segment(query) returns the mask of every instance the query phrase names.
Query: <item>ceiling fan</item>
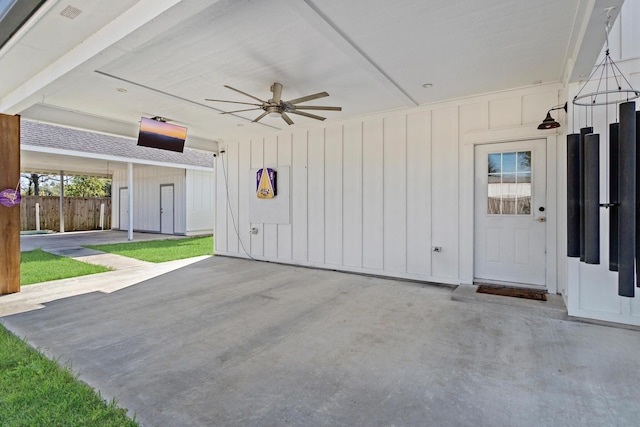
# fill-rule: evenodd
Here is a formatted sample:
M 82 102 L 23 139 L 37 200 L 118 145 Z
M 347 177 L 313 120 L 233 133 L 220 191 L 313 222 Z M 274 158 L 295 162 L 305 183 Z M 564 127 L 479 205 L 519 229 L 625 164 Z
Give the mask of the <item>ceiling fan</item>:
M 300 110 L 317 110 L 342 111 L 342 107 L 320 106 L 303 106 L 297 104 L 329 96 L 328 92 L 322 92 L 302 97 L 287 101 L 281 99 L 283 87 L 281 83 L 274 82 L 269 89 L 273 94 L 272 98 L 266 101 L 260 99 L 254 96 L 230 86 L 224 85 L 227 88 L 247 96 L 261 103 L 254 103 L 212 99 L 204 99 L 208 101 L 234 103 L 255 106 L 251 108 L 225 112 L 220 114 L 230 114 L 247 111 L 256 110 L 262 110 L 265 111 L 252 122 L 257 122 L 268 115 L 276 116 L 280 115 L 289 126 L 294 123 L 287 113 L 295 114 L 319 120 L 324 120 L 326 118 Z

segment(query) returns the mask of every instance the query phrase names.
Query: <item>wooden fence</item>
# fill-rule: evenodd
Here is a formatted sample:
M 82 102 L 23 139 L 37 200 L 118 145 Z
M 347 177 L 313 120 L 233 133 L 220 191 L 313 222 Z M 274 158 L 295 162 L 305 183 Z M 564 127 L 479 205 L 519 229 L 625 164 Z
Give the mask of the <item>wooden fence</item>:
M 64 197 L 64 218 L 65 231 L 100 230 L 100 214 L 101 204 L 104 204 L 104 230 L 111 229 L 111 198 Z M 49 230 L 60 231 L 60 217 L 59 213 L 60 199 L 56 196 L 23 196 L 20 205 L 20 226 L 22 231 L 36 230 L 36 203 L 39 203 L 40 230 Z

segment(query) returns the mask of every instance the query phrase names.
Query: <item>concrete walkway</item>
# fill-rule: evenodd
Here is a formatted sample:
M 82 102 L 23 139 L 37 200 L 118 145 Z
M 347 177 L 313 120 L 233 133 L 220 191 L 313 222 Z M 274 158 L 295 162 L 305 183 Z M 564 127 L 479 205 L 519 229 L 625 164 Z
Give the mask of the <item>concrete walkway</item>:
M 1 317 L 7 328 L 62 362 L 70 361 L 80 378 L 130 410 L 144 426 L 538 426 L 635 426 L 640 418 L 640 357 L 640 335 L 638 331 L 568 321 L 551 310 L 481 301 L 452 301 L 452 288 L 220 257 L 211 257 L 111 293 L 93 292 L 45 303 L 44 308 Z M 0 308 L 12 296 L 0 297 Z
M 208 258 L 204 256 L 161 263 L 152 263 L 86 248 L 81 245 L 120 243 L 127 242 L 127 231 L 89 231 L 87 232 L 72 232 L 56 234 L 21 235 L 21 252 L 39 249 L 61 256 L 72 258 L 79 261 L 103 266 L 113 269 L 114 271 L 29 285 L 21 287 L 21 292 L 15 294 L 0 296 L 0 317 L 43 308 L 46 304 L 57 300 L 94 292 L 110 293 Z M 134 233 L 134 241 L 143 241 L 186 238 L 179 236 L 145 233 Z

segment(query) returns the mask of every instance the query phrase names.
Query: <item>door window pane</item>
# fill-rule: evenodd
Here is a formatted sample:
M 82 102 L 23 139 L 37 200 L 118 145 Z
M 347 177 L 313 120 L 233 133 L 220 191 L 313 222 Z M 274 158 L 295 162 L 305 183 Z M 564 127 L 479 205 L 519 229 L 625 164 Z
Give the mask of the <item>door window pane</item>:
M 487 213 L 491 215 L 531 215 L 531 151 L 519 152 L 492 153 L 488 155 L 488 194 Z

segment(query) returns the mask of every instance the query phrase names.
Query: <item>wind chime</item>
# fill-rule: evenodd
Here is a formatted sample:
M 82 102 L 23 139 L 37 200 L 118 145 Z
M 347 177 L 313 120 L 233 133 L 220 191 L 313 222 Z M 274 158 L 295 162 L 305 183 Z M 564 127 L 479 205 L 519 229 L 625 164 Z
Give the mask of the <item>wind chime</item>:
M 608 106 L 615 105 L 618 122 L 608 124 L 608 202 L 600 203 L 599 195 L 600 191 L 599 169 L 600 133 L 594 133 L 593 126 L 586 126 L 567 136 L 567 256 L 579 257 L 581 262 L 592 264 L 600 264 L 600 208 L 609 209 L 609 271 L 618 271 L 618 295 L 626 297 L 634 297 L 634 285 L 640 285 L 636 264 L 640 264 L 640 169 L 636 166 L 640 161 L 640 149 L 635 148 L 640 142 L 640 132 L 636 131 L 640 124 L 640 112 L 636 110 L 635 98 L 640 97 L 640 92 L 634 89 L 610 57 L 607 37 L 604 59 L 594 70 L 572 101 L 574 106 L 584 106 L 587 113 L 590 108 L 593 125 L 593 107 L 606 106 L 608 123 Z M 605 32 L 608 36 L 610 15 L 606 23 Z M 594 91 L 582 94 L 585 89 L 595 87 Z M 615 82 L 615 88 L 609 89 L 609 82 Z

